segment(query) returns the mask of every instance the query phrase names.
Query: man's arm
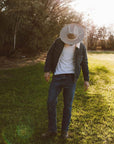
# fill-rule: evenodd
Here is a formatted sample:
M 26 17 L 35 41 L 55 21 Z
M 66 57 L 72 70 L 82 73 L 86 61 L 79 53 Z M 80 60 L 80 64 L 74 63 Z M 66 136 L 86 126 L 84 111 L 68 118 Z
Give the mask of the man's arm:
M 46 81 L 49 81 L 50 77 L 50 73 L 52 65 L 52 58 L 53 52 L 55 45 L 55 41 L 50 48 L 47 54 L 47 55 L 44 68 L 44 77 Z
M 45 80 L 48 82 L 50 79 L 50 72 L 45 72 L 44 75 Z
M 52 58 L 55 45 L 55 41 L 50 48 L 47 54 L 47 55 L 44 68 L 44 72 L 50 72 L 51 70 L 52 62 Z
M 89 81 L 84 81 L 84 90 L 86 91 L 89 87 Z
M 84 75 L 84 81 L 89 81 L 89 72 L 88 63 L 87 52 L 85 46 L 83 45 L 84 46 L 83 53 L 82 67 L 83 77 Z
M 82 66 L 82 70 L 84 78 L 84 86 L 85 92 L 88 88 L 89 86 L 89 72 L 88 63 L 87 52 L 85 47 L 84 45 L 83 53 L 83 57 Z

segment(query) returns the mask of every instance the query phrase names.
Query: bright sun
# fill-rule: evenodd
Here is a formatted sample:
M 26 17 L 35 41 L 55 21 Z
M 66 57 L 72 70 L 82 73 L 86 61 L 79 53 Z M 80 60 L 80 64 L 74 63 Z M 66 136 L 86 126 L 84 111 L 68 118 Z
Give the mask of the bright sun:
M 71 5 L 76 11 L 84 13 L 85 18 L 88 19 L 86 18 L 92 19 L 95 24 L 99 26 L 103 26 L 114 25 L 114 15 L 113 17 L 114 11 L 114 1 L 112 0 L 74 0 L 71 4 Z

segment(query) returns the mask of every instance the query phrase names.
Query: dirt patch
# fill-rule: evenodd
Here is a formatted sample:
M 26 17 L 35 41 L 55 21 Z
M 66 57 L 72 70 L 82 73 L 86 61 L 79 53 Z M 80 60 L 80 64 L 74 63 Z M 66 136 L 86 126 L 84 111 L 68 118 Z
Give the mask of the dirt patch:
M 47 53 L 41 53 L 41 54 L 37 56 L 30 58 L 32 57 L 21 56 L 17 58 L 18 57 L 8 58 L 4 56 L 0 57 L 0 70 L 3 69 L 7 69 L 21 67 L 28 65 L 33 65 L 39 62 L 44 62 L 46 57 Z

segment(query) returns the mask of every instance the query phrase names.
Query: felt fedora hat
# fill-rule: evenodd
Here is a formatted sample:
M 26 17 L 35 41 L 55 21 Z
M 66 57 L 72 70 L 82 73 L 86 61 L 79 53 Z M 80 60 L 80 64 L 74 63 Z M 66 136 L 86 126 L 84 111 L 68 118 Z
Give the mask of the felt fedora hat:
M 60 33 L 60 37 L 63 42 L 67 44 L 71 44 L 69 45 L 73 44 L 76 44 L 82 41 L 84 37 L 84 28 L 78 24 L 72 23 L 71 24 L 67 24 L 61 29 Z

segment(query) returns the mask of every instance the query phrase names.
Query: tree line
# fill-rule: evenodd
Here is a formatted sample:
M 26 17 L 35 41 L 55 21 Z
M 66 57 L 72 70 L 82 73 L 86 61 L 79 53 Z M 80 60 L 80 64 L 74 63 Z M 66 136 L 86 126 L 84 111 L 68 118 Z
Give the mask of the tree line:
M 88 33 L 87 42 L 87 46 L 89 50 L 98 50 L 96 49 L 103 50 L 114 50 L 114 35 L 113 31 L 112 31 L 108 29 L 104 26 L 103 27 L 99 27 L 99 28 L 93 25 L 92 25 Z
M 64 24 L 74 22 L 81 24 L 83 24 L 83 22 L 82 15 L 77 12 L 74 12 L 68 5 L 70 2 L 70 0 L 0 0 L 0 56 L 5 55 L 9 56 L 14 53 L 18 51 L 19 52 L 27 54 L 34 54 L 38 53 L 42 51 L 48 50 L 51 44 L 59 35 L 60 30 L 63 26 Z M 93 50 L 96 46 L 96 42 L 99 38 L 96 37 L 96 33 L 91 30 L 88 34 L 88 48 Z M 114 48 L 114 36 L 110 35 L 108 39 L 108 44 L 110 40 L 110 49 Z M 101 44 L 106 46 L 107 41 L 104 45 L 104 41 L 99 41 L 103 43 Z M 104 48 L 107 49 L 107 47 Z
M 48 49 L 50 45 L 53 41 L 58 35 L 60 31 L 60 30 L 66 22 L 67 23 L 72 22 L 81 23 L 81 18 L 80 14 L 76 13 L 68 7 L 68 2 L 69 4 L 70 0 L 0 0 L 0 55 L 9 55 L 16 51 L 20 51 L 24 53 L 35 53 L 46 50 Z

